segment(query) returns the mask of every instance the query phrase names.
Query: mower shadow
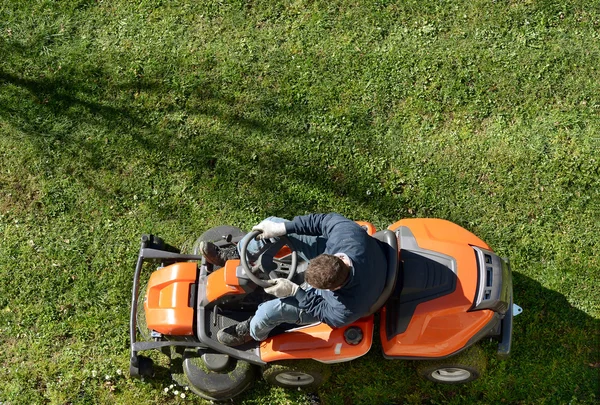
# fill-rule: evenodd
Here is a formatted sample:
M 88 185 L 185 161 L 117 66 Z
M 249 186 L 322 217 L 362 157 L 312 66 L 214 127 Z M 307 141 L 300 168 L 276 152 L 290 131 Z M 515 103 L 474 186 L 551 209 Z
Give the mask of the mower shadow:
M 332 366 L 332 379 L 319 391 L 323 404 L 420 404 L 453 402 L 458 403 L 566 403 L 575 398 L 589 404 L 599 397 L 600 321 L 575 308 L 560 294 L 544 287 L 538 282 L 520 273 L 513 273 L 515 301 L 524 309 L 523 313 L 515 318 L 512 353 L 508 360 L 500 360 L 495 357 L 496 342 L 483 341 L 483 345 L 490 358 L 486 374 L 478 380 L 469 384 L 456 386 L 435 384 L 420 378 L 415 371 L 416 361 L 388 360 L 383 358 L 378 338 L 368 355 L 353 361 Z M 531 392 L 536 392 L 540 395 L 532 399 Z

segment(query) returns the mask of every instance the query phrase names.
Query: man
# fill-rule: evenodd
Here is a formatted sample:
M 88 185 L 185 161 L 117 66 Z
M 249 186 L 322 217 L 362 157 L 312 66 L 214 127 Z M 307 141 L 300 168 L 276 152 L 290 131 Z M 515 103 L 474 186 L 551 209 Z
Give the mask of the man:
M 252 229 L 262 231 L 259 241 L 251 241 L 248 245 L 248 253 L 256 257 L 267 248 L 266 239 L 276 240 L 280 236 L 287 235 L 292 245 L 302 258 L 310 262 L 304 274 L 308 288 L 303 288 L 291 281 L 283 278 L 268 281 L 273 285 L 264 291 L 277 297 L 260 305 L 255 315 L 247 321 L 220 330 L 217 335 L 218 341 L 229 346 L 236 346 L 253 340 L 264 341 L 274 328 L 283 323 L 307 324 L 321 322 L 335 328 L 347 325 L 368 314 L 369 308 L 377 300 L 385 285 L 387 262 L 379 241 L 369 236 L 364 229 L 354 222 L 336 213 L 299 216 L 290 221 L 275 217 L 267 218 Z M 222 266 L 227 259 L 239 258 L 239 252 L 232 250 L 220 249 L 209 242 L 201 244 L 200 248 L 207 261 Z

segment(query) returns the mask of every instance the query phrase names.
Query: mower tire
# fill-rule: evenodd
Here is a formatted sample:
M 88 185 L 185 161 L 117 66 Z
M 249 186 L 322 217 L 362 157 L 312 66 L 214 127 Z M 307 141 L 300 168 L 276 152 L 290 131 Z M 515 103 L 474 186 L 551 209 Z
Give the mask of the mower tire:
M 173 375 L 173 377 L 179 384 L 188 386 L 191 391 L 203 398 L 212 401 L 224 401 L 230 399 L 246 390 L 256 378 L 256 366 L 242 360 L 230 359 L 227 368 L 217 372 L 209 369 L 204 361 L 202 357 L 188 356 L 185 353 L 183 363 L 183 374 Z
M 263 378 L 270 384 L 285 388 L 302 389 L 311 392 L 315 390 L 328 379 L 331 373 L 330 369 L 327 365 L 311 360 L 290 360 L 271 363 L 263 370 Z
M 446 359 L 430 361 L 421 361 L 417 367 L 417 371 L 420 376 L 433 382 L 447 384 L 460 384 L 469 382 L 478 379 L 485 371 L 487 367 L 487 358 L 484 351 L 480 346 L 476 345 L 456 355 Z

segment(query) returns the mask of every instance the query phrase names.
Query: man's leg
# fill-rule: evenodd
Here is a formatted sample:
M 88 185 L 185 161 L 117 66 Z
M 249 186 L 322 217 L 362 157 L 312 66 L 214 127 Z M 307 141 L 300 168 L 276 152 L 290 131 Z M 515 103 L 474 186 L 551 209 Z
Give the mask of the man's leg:
M 309 324 L 319 322 L 316 318 L 297 307 L 297 302 L 295 298 L 289 297 L 290 298 L 279 299 L 279 298 L 268 301 L 260 305 L 250 323 L 250 334 L 254 340 L 261 341 L 265 340 L 273 329 L 279 325 L 285 323 L 294 323 L 300 325 Z
M 318 319 L 310 315 L 297 307 L 297 301 L 293 298 L 289 297 L 282 299 L 278 298 L 265 302 L 259 306 L 254 316 L 248 320 L 222 329 L 217 334 L 217 340 L 223 344 L 230 346 L 237 346 L 248 342 L 252 340 L 261 341 L 265 340 L 273 329 L 279 325 L 285 323 L 289 323 L 301 325 L 316 323 Z

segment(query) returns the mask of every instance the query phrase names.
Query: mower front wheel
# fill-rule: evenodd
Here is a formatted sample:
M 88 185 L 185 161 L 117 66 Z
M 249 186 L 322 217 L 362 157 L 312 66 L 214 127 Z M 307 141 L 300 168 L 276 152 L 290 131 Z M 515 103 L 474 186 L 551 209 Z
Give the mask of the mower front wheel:
M 330 375 L 330 368 L 324 364 L 311 360 L 288 360 L 290 361 L 275 362 L 268 365 L 263 371 L 263 378 L 271 384 L 285 388 L 302 389 L 312 391 L 316 389 L 328 379 Z
M 422 361 L 417 367 L 417 371 L 420 376 L 433 382 L 447 384 L 460 384 L 469 382 L 477 379 L 485 372 L 487 364 L 487 359 L 485 353 L 481 347 L 477 346 L 473 346 L 459 354 L 443 360 L 435 361 Z
M 174 380 L 181 384 L 189 387 L 191 391 L 203 398 L 212 401 L 225 401 L 230 399 L 246 390 L 255 379 L 256 371 L 257 367 L 245 361 L 233 359 L 228 359 L 222 363 L 223 368 L 218 371 L 214 371 L 209 368 L 203 358 L 186 352 L 183 357 L 183 374 L 172 374 Z

